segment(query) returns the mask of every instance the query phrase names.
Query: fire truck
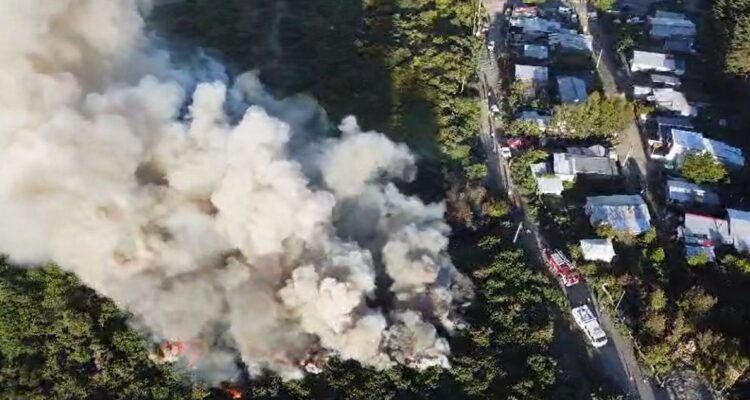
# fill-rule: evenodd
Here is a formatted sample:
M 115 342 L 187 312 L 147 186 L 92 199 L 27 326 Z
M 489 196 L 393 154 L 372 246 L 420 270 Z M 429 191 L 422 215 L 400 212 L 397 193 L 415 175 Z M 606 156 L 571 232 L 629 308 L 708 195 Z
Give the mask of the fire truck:
M 556 276 L 563 286 L 568 287 L 575 285 L 579 282 L 580 278 L 579 274 L 575 269 L 574 265 L 561 251 L 545 249 L 544 252 L 544 258 L 549 270 Z

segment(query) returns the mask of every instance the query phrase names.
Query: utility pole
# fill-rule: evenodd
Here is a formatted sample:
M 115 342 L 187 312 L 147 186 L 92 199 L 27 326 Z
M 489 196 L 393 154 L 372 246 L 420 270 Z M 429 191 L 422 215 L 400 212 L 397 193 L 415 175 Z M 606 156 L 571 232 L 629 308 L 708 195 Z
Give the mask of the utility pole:
M 513 243 L 514 244 L 515 244 L 517 240 L 520 233 L 521 229 L 523 225 L 523 222 L 519 223 L 517 230 L 514 236 Z

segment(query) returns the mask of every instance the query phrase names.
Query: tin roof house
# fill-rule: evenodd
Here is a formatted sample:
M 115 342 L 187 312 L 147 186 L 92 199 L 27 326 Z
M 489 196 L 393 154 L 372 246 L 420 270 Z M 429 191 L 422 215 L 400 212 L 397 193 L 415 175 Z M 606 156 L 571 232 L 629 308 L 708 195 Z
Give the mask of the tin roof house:
M 560 99 L 563 103 L 578 103 L 586 101 L 588 95 L 587 94 L 586 85 L 584 80 L 573 76 L 558 76 L 556 80 L 557 80 L 558 91 Z
M 542 84 L 546 83 L 548 80 L 548 68 L 543 66 L 525 65 L 519 64 L 515 64 L 515 79 L 521 81 Z
M 630 67 L 632 72 L 641 71 L 651 71 L 672 73 L 678 75 L 682 75 L 686 72 L 684 60 L 668 54 L 635 50 L 633 56 Z
M 696 25 L 683 14 L 679 13 L 662 11 L 657 11 L 654 17 L 649 17 L 648 20 L 650 27 L 649 34 L 652 39 L 658 40 L 678 38 L 684 38 L 693 39 L 696 35 Z
M 651 218 L 648 208 L 642 197 L 638 195 L 615 195 L 611 196 L 597 196 L 587 197 L 585 211 L 588 216 L 592 225 L 597 226 L 607 225 L 617 231 L 636 235 L 646 232 L 651 226 L 650 222 Z
M 689 204 L 693 204 L 711 206 L 719 206 L 721 203 L 719 196 L 715 193 L 699 185 L 682 180 L 667 180 L 667 200 L 669 203 L 682 205 Z
M 674 164 L 679 165 L 686 155 L 693 153 L 707 152 L 711 154 L 719 161 L 728 166 L 735 167 L 741 167 L 745 165 L 745 159 L 741 149 L 729 145 L 723 142 L 706 138 L 701 133 L 672 128 L 666 142 L 668 151 L 666 151 L 664 155 L 652 154 L 652 158 L 662 158 L 667 161 Z
M 557 153 L 553 154 L 553 166 L 554 174 L 564 181 L 574 181 L 578 174 L 608 176 L 615 176 L 619 174 L 616 161 L 608 157 L 580 154 L 569 153 Z

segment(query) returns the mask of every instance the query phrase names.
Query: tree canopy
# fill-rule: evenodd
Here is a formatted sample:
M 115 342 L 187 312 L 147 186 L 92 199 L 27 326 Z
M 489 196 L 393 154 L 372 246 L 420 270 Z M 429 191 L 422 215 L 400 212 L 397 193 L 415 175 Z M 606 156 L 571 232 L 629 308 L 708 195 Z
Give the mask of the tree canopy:
M 561 104 L 554 108 L 549 130 L 555 135 L 573 139 L 598 138 L 605 138 L 614 139 L 618 133 L 625 129 L 633 121 L 633 104 L 620 97 L 605 97 L 596 92 L 590 95 L 585 102 L 578 104 Z
M 727 73 L 743 76 L 750 75 L 750 0 L 715 0 L 712 8 L 716 26 L 723 37 L 718 43 L 724 48 L 724 68 Z
M 716 183 L 724 180 L 727 175 L 727 171 L 724 165 L 718 161 L 710 153 L 704 152 L 702 153 L 696 153 L 688 154 L 683 160 L 679 168 L 680 174 L 691 181 L 699 184 Z

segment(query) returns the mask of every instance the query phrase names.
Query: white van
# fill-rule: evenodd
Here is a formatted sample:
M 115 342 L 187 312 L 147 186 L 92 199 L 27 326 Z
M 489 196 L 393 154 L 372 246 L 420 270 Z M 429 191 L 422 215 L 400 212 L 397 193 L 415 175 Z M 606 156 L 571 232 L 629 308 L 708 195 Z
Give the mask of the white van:
M 581 329 L 585 332 L 591 343 L 594 347 L 599 348 L 605 346 L 608 342 L 605 334 L 598 321 L 587 305 L 583 305 L 572 309 L 572 313 L 575 321 Z

